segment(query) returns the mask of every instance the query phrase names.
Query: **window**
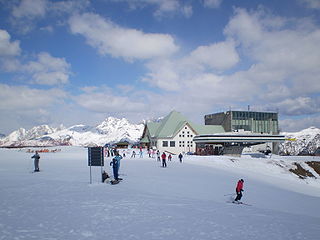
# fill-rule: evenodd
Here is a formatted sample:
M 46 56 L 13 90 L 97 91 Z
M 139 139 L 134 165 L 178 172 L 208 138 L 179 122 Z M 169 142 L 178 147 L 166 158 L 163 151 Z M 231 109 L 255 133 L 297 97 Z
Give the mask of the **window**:
M 184 128 L 187 129 L 187 127 Z
M 175 141 L 170 141 L 170 147 L 175 147 Z
M 163 141 L 163 147 L 168 147 L 168 141 Z
M 179 134 L 179 137 L 181 137 L 181 134 Z

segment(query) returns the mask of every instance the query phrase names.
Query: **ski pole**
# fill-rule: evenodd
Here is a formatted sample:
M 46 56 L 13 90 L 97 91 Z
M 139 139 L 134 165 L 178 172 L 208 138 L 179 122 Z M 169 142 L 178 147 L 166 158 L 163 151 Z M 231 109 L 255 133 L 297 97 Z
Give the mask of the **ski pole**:
M 232 193 L 228 194 L 224 194 L 224 196 L 228 196 L 235 195 L 235 193 Z

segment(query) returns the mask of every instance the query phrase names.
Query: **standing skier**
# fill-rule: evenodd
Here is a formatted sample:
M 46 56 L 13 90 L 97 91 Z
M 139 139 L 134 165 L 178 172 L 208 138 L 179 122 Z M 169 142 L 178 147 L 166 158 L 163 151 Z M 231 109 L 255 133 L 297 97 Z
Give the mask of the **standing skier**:
M 162 155 L 161 154 L 162 160 L 162 167 L 167 167 L 166 160 L 166 155 L 164 151 Z
M 118 173 L 120 161 L 122 158 L 119 154 L 118 152 L 117 152 L 115 157 L 114 157 L 110 163 L 110 166 L 112 166 L 113 170 L 114 179 L 116 180 L 120 180 L 118 176 Z
M 236 188 L 236 192 L 237 196 L 233 202 L 238 203 L 239 203 L 240 199 L 241 201 L 242 195 L 242 191 L 245 191 L 243 190 L 243 186 L 244 180 L 242 179 L 240 179 L 237 184 Z
M 182 163 L 182 160 L 183 156 L 181 152 L 178 156 L 179 158 L 180 163 Z
M 39 172 L 40 171 L 39 168 L 39 164 L 40 154 L 39 156 L 38 151 L 34 152 L 36 153 L 30 158 L 34 158 L 34 165 L 35 169 L 34 172 Z

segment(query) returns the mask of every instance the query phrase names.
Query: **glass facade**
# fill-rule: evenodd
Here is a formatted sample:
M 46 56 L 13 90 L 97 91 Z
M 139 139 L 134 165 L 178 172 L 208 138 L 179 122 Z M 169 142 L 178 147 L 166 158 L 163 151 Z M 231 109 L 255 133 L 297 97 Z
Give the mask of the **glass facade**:
M 231 124 L 231 129 L 233 130 L 237 130 L 242 129 L 246 131 L 249 131 L 259 133 L 268 133 L 277 134 L 278 132 L 278 115 L 277 113 L 269 112 L 259 112 L 239 111 L 232 111 Z

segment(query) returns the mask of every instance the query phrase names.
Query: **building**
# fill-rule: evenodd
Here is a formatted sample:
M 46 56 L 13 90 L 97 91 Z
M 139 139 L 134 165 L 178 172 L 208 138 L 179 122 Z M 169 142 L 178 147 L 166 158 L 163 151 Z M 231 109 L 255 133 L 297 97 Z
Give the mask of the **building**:
M 259 151 L 265 154 L 268 154 L 272 152 L 277 153 L 278 150 L 271 146 L 285 141 L 285 136 L 280 135 L 276 134 L 267 134 L 244 132 L 227 132 L 222 134 L 213 134 L 199 135 L 195 136 L 194 141 L 196 145 L 196 153 L 199 155 L 218 155 L 222 154 L 229 155 L 235 155 L 240 156 L 243 152 L 245 148 L 250 148 L 259 147 L 254 150 L 255 152 Z
M 223 126 L 224 130 L 227 132 L 243 131 L 247 131 L 253 133 L 279 134 L 278 121 L 278 113 L 274 112 L 264 112 L 242 111 L 228 111 L 226 112 L 217 113 L 213 114 L 205 115 L 204 120 L 205 118 L 205 125 L 219 125 Z
M 278 119 L 278 113 L 274 112 L 235 111 L 228 111 L 213 114 L 205 115 L 205 125 L 222 125 L 226 133 L 229 135 L 200 135 L 195 138 L 195 141 L 197 145 L 197 153 L 199 152 L 205 154 L 225 154 L 234 152 L 237 156 L 243 151 L 259 151 L 263 152 L 267 150 L 278 154 L 279 143 L 284 141 L 284 136 L 279 136 Z
M 159 122 L 147 122 L 145 126 L 141 140 L 140 139 L 141 144 L 150 148 L 154 148 L 158 149 L 162 152 L 165 151 L 169 153 L 176 154 L 183 152 L 187 153 L 189 152 L 194 153 L 196 149 L 193 139 L 196 135 L 207 134 L 212 134 L 221 133 L 225 132 L 221 125 L 201 125 L 193 123 L 187 119 L 180 113 L 176 111 L 172 111 L 171 113 Z

